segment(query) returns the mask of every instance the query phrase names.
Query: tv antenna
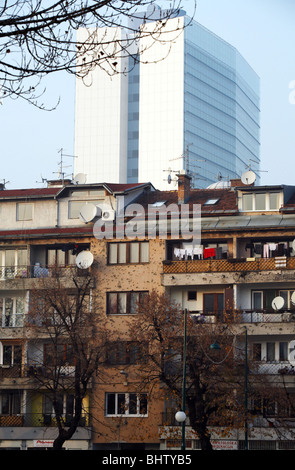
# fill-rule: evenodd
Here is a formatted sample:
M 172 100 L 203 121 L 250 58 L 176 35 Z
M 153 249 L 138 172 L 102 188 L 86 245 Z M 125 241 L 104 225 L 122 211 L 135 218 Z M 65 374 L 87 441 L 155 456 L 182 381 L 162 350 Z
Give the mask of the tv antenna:
M 200 176 L 196 176 L 200 174 L 195 172 L 195 168 L 201 168 L 200 166 L 196 165 L 190 165 L 190 160 L 189 147 L 194 144 L 192 143 L 188 143 L 190 144 L 187 144 L 185 152 L 180 156 L 173 159 L 170 159 L 170 161 L 178 160 L 179 159 L 183 159 L 184 167 L 188 175 L 190 175 L 191 174 L 194 179 L 201 179 L 205 180 L 207 179 Z M 194 162 L 195 161 L 205 162 L 207 160 L 203 159 L 200 159 L 194 158 Z M 193 170 L 190 169 L 193 168 Z
M 249 159 L 249 164 L 245 166 L 247 167 L 246 168 L 250 171 L 252 171 L 256 173 L 257 171 L 257 173 L 262 172 L 269 172 L 266 170 L 259 170 L 255 169 L 255 170 L 251 168 L 251 164 L 250 162 L 255 162 L 253 163 L 259 164 L 259 161 L 253 159 Z
M 0 183 L 0 186 L 3 188 L 1 189 L 6 189 L 5 185 L 11 182 L 9 181 L 4 180 L 6 179 L 1 180 L 4 182 L 2 183 Z
M 63 148 L 62 148 L 57 152 L 61 154 L 61 159 L 58 165 L 60 165 L 60 169 L 59 172 L 53 172 L 56 173 L 64 180 L 65 176 L 69 176 L 73 177 L 73 173 L 66 175 L 64 171 L 64 168 L 69 168 L 71 165 L 64 166 L 63 159 L 63 157 L 66 157 L 77 158 L 77 156 L 73 155 L 64 154 L 63 152 Z

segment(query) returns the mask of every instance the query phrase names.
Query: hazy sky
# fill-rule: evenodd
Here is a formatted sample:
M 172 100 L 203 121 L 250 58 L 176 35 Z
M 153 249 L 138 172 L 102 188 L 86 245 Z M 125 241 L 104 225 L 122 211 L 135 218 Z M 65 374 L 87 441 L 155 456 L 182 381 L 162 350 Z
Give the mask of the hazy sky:
M 198 0 L 195 20 L 237 48 L 259 76 L 261 83 L 261 184 L 295 184 L 295 175 L 293 175 L 295 151 L 295 6 L 294 0 Z M 1 141 L 0 145 L 1 159 L 0 183 L 5 179 L 7 189 L 43 186 L 41 178 L 52 179 L 57 177 L 62 148 L 64 155 L 74 155 L 74 129 L 75 83 L 72 76 L 55 74 L 46 81 L 47 91 L 44 97 L 44 102 L 49 105 L 54 105 L 60 95 L 61 102 L 55 111 L 48 112 L 39 110 L 21 100 L 4 100 L 0 107 Z M 73 157 L 63 156 L 64 171 L 73 174 Z M 183 8 L 190 14 L 190 0 L 183 0 Z

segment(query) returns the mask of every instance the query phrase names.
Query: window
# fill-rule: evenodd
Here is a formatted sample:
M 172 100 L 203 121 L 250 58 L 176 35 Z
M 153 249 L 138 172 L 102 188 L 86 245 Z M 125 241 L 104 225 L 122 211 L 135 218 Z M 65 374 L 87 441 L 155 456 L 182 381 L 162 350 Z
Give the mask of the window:
M 255 210 L 257 210 L 261 211 L 266 210 L 266 194 L 264 193 L 259 193 L 255 194 Z
M 0 414 L 3 415 L 13 415 L 20 414 L 21 412 L 21 396 L 19 391 L 5 390 L 4 392 L 4 390 L 0 392 Z
M 141 263 L 145 263 L 149 262 L 149 242 L 123 242 L 121 243 L 109 243 L 108 248 L 108 264 L 119 264 L 134 263 L 132 264 Z
M 242 197 L 242 207 L 244 211 L 252 211 L 253 209 L 253 194 L 243 194 Z
M 261 291 L 254 291 L 252 294 L 252 301 L 253 309 L 256 310 L 261 310 L 263 307 L 263 292 Z
M 281 197 L 281 193 L 277 192 L 266 192 L 264 193 L 257 192 L 253 193 L 246 193 L 242 194 L 242 211 L 261 211 L 278 210 L 280 206 Z
M 16 208 L 16 219 L 17 221 L 21 221 L 32 220 L 33 218 L 33 204 L 29 203 L 17 203 Z
M 10 249 L 0 250 L 0 255 L 1 277 L 3 279 L 19 277 L 27 277 L 27 248 L 19 248 L 17 249 Z
M 21 365 L 22 359 L 22 350 L 21 345 L 13 344 L 3 344 L 2 363 L 4 365 L 10 366 L 17 365 Z
M 167 201 L 158 201 L 154 203 L 153 203 L 151 207 L 161 207 L 166 204 L 164 203 Z
M 147 394 L 127 393 L 106 393 L 106 406 L 105 410 L 106 416 L 118 416 L 122 415 L 127 416 L 147 416 Z
M 130 342 L 126 341 L 127 342 L 121 341 L 123 342 L 118 342 L 110 343 L 108 348 L 107 355 L 107 363 L 114 365 L 119 365 L 138 364 L 145 360 L 146 356 L 147 346 L 137 341 Z
M 95 200 L 88 199 L 88 200 L 69 201 L 68 212 L 68 218 L 71 219 L 78 219 L 82 207 L 87 203 L 91 204 L 96 205 L 102 204 L 104 200 L 103 199 Z
M 75 250 L 68 250 L 60 248 L 48 248 L 47 251 L 47 265 L 50 266 L 57 266 L 74 265 L 75 263 L 76 255 Z M 74 252 L 75 254 L 72 253 Z
M 277 291 L 274 289 L 267 289 L 263 291 L 252 291 L 252 310 L 260 310 L 265 309 L 273 312 L 272 302 L 275 297 L 279 296 L 284 299 L 284 309 L 289 309 L 294 308 L 291 298 L 294 291 L 292 290 L 281 290 Z
M 220 200 L 218 199 L 211 199 L 207 200 L 204 204 L 205 205 L 214 205 Z
M 188 298 L 189 302 L 191 300 L 195 300 L 193 301 L 197 300 L 197 292 L 195 291 L 188 291 L 187 296 L 188 294 Z
M 221 293 L 213 293 L 211 294 L 204 294 L 203 299 L 203 303 L 204 307 L 203 309 L 205 314 L 217 314 L 219 315 L 223 313 L 224 305 L 224 295 Z
M 292 291 L 286 290 L 281 290 L 283 291 L 279 291 L 279 296 L 284 298 L 284 308 L 294 308 L 294 306 L 291 299 L 293 293 L 294 293 L 293 289 Z
M 107 293 L 107 314 L 133 314 L 137 313 L 137 308 L 139 304 L 143 302 L 145 296 L 149 292 L 145 291 L 132 291 L 128 292 L 111 292 Z
M 284 341 L 270 341 L 272 342 L 253 343 L 253 359 L 256 361 L 279 362 L 284 362 L 288 361 L 288 342 Z
M 279 208 L 280 204 L 280 197 L 279 199 L 280 193 L 269 193 L 269 209 L 271 210 L 275 210 Z
M 0 299 L 0 316 L 2 320 L 2 327 L 22 327 L 23 323 L 25 307 L 25 299 L 22 297 L 5 297 Z
M 65 393 L 66 394 L 59 394 L 55 396 L 56 402 L 56 408 L 58 413 L 65 416 L 68 419 L 73 416 L 74 412 L 74 404 L 75 402 L 74 395 Z M 43 398 L 43 413 L 45 420 L 47 416 L 46 424 L 50 424 L 51 420 L 51 415 L 56 414 L 53 405 L 53 398 L 54 398 L 52 394 L 45 394 Z
M 53 366 L 51 367 L 66 365 L 74 365 L 73 349 L 71 345 L 63 344 L 55 344 L 51 343 L 44 345 L 44 364 L 48 366 Z

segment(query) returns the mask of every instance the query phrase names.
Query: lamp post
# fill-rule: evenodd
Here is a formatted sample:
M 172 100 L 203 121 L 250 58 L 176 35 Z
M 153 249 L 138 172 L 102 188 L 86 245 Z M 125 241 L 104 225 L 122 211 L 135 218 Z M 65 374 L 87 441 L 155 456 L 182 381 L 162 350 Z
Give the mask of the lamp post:
M 247 328 L 245 328 L 245 450 L 248 450 L 248 362 L 247 358 L 248 354 L 247 337 Z
M 185 411 L 186 407 L 186 359 L 187 337 L 187 308 L 184 311 L 184 330 L 183 353 L 183 371 L 182 394 L 182 410 L 177 412 L 175 415 L 175 419 L 182 425 L 182 437 L 181 450 L 185 450 L 185 425 L 186 415 Z M 215 341 L 209 348 L 215 350 L 221 349 L 218 343 Z
M 186 404 L 186 358 L 187 336 L 187 309 L 185 309 L 184 312 L 184 330 L 183 353 L 183 372 L 182 395 L 182 411 L 177 412 L 175 416 L 176 420 L 181 423 L 182 427 L 182 437 L 181 450 L 185 450 L 185 424 L 186 416 L 185 412 Z

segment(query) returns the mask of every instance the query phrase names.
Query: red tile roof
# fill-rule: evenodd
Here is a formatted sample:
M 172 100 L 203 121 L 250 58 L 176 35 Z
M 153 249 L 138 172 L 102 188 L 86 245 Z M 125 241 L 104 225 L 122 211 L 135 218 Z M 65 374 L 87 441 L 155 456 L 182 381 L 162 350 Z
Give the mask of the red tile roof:
M 25 198 L 34 198 L 50 196 L 54 196 L 59 192 L 61 188 L 59 187 L 54 187 L 49 188 L 35 188 L 27 189 L 1 190 L 0 193 L 0 199 L 4 199 Z
M 190 209 L 192 209 L 194 204 L 200 204 L 202 214 L 210 215 L 229 214 L 237 214 L 238 212 L 237 199 L 235 191 L 228 189 L 190 189 L 190 197 L 186 204 L 188 204 Z M 173 204 L 178 204 L 178 190 L 173 191 L 156 191 L 148 192 L 137 198 L 136 203 L 142 205 L 146 210 L 148 206 L 160 201 L 164 201 L 166 206 Z M 217 203 L 210 205 L 204 204 L 211 199 L 217 199 Z

